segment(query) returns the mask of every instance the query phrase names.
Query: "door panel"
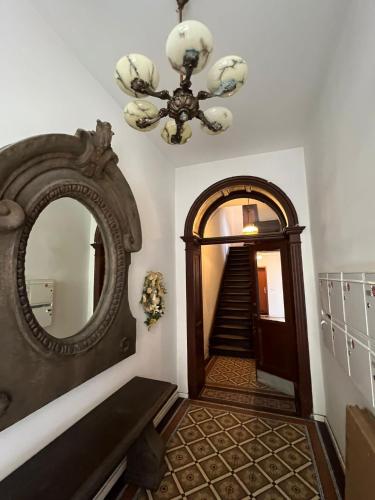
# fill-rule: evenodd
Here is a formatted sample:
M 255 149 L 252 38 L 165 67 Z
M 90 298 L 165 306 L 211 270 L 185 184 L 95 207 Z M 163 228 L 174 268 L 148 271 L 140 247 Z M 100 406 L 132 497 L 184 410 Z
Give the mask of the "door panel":
M 295 324 L 292 297 L 293 297 L 287 243 L 286 241 L 270 241 L 268 242 L 257 242 L 252 248 L 252 260 L 255 267 L 257 260 L 257 252 L 280 252 L 282 285 L 280 283 L 284 304 L 284 317 L 278 320 L 262 318 L 259 297 L 259 284 L 257 279 L 253 316 L 254 331 L 256 340 L 257 365 L 259 369 L 297 383 L 298 372 L 297 357 L 297 348 Z M 272 310 L 270 314 L 272 318 Z

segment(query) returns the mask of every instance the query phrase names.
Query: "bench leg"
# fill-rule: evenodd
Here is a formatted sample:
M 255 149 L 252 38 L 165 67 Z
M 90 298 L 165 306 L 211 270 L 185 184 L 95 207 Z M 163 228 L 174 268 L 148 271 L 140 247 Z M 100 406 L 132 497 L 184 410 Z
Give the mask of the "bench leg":
M 150 423 L 129 450 L 127 456 L 127 467 L 125 473 L 125 478 L 127 482 L 131 483 L 144 488 L 154 490 L 158 488 L 163 477 L 167 469 L 164 459 L 166 446 L 164 441 L 155 429 L 152 423 Z

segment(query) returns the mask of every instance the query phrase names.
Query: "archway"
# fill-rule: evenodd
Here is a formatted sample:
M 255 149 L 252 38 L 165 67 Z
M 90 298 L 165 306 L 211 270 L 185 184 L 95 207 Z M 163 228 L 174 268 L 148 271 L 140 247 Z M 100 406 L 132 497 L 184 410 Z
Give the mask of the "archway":
M 194 398 L 198 396 L 204 384 L 203 321 L 202 292 L 201 246 L 210 244 L 243 242 L 252 245 L 281 245 L 284 250 L 284 260 L 288 267 L 287 286 L 291 310 L 291 320 L 294 328 L 295 344 L 289 348 L 296 350 L 296 367 L 294 379 L 298 415 L 309 417 L 312 412 L 312 399 L 306 313 L 300 236 L 305 227 L 299 226 L 297 213 L 289 197 L 276 185 L 258 177 L 246 176 L 238 176 L 222 180 L 207 188 L 195 201 L 190 209 L 186 219 L 183 239 L 186 246 L 186 283 L 188 372 L 189 395 Z M 204 238 L 204 229 L 211 214 L 222 204 L 231 199 L 249 197 L 267 203 L 278 215 L 282 231 L 252 236 L 245 235 L 209 238 Z

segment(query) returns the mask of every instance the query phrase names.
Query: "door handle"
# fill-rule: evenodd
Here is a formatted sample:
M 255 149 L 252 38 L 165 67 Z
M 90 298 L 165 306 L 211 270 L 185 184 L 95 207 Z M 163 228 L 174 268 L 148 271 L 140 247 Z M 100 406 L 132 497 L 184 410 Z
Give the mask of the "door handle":
M 264 287 L 264 293 L 267 294 L 267 289 L 268 288 Z

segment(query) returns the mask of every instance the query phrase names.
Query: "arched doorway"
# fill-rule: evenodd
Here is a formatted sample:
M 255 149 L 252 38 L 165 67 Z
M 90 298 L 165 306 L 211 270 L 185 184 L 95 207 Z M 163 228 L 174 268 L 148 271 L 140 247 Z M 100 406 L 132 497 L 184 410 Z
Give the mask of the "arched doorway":
M 305 227 L 299 226 L 297 213 L 290 199 L 279 187 L 261 178 L 249 176 L 239 176 L 225 179 L 214 184 L 204 191 L 195 201 L 190 209 L 186 219 L 183 239 L 186 245 L 186 276 L 188 373 L 189 395 L 194 398 L 198 396 L 204 384 L 203 321 L 201 251 L 201 245 L 244 242 L 256 249 L 267 249 L 280 248 L 285 270 L 285 287 L 290 327 L 284 344 L 278 347 L 285 352 L 287 360 L 294 360 L 286 376 L 295 384 L 298 415 L 309 417 L 312 412 L 312 397 L 303 274 L 300 236 Z M 207 222 L 216 209 L 226 202 L 236 198 L 251 198 L 265 203 L 274 210 L 280 220 L 280 230 L 276 232 L 268 232 L 252 236 L 243 235 L 205 238 L 204 232 Z

